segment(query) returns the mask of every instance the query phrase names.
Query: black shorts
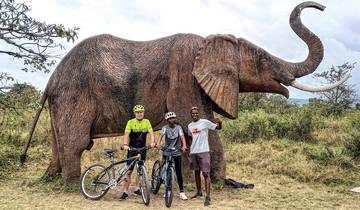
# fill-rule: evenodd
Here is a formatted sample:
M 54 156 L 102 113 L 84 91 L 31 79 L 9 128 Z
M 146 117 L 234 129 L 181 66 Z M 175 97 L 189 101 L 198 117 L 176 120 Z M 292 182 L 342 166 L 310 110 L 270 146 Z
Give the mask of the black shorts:
M 136 151 L 129 150 L 127 154 L 127 158 L 130 158 L 135 156 L 139 153 Z M 146 159 L 146 151 L 145 151 L 141 154 L 141 158 L 140 158 L 144 163 Z M 129 166 L 133 161 L 134 160 L 130 160 L 126 161 L 127 166 Z M 134 167 L 134 163 L 130 168 L 130 170 L 133 170 Z

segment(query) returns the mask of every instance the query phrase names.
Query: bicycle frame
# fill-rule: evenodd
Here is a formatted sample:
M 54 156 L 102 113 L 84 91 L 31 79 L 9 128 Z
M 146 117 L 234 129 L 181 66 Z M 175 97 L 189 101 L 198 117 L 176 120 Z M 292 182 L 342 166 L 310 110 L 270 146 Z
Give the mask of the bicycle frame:
M 160 172 L 164 166 L 165 168 L 165 175 L 166 173 L 165 179 L 167 179 L 167 171 L 169 167 L 174 167 L 174 162 L 173 155 L 174 151 L 168 151 L 169 153 L 168 157 L 167 155 L 164 161 L 163 159 L 161 166 L 159 168 Z M 164 180 L 164 181 L 166 185 L 166 180 Z
M 150 194 L 149 189 L 148 178 L 146 168 L 144 162 L 141 158 L 146 151 L 146 150 L 150 149 L 149 145 L 141 148 L 130 148 L 130 151 L 134 151 L 134 156 L 126 159 L 120 160 L 114 160 L 113 153 L 114 155 L 115 150 L 109 149 L 105 149 L 105 154 L 110 160 L 110 164 L 106 166 L 101 163 L 97 163 L 90 166 L 82 173 L 80 180 L 80 190 L 84 197 L 88 199 L 94 200 L 98 200 L 104 196 L 110 189 L 114 189 L 118 184 L 127 180 L 127 172 L 134 170 L 132 169 L 135 165 L 138 177 L 139 175 L 139 186 L 141 193 L 141 197 L 145 205 L 149 205 L 150 201 Z M 127 162 L 127 167 L 122 169 L 120 174 L 115 172 L 115 165 L 126 164 Z
M 111 183 L 101 183 L 103 184 L 107 184 L 107 187 L 103 190 L 106 190 L 116 184 L 116 185 L 122 182 L 121 181 L 121 180 L 134 164 L 139 164 L 139 162 L 143 162 L 141 159 L 141 154 L 144 148 L 143 148 L 138 151 L 139 153 L 136 155 L 127 159 L 122 160 L 118 161 L 115 161 L 113 155 L 109 156 L 111 164 L 104 169 L 104 171 L 110 171 L 111 179 Z M 114 166 L 121 164 L 130 160 L 131 160 L 132 160 L 131 164 L 128 166 L 124 173 L 117 178 L 116 177 L 115 168 Z M 106 173 L 105 173 L 99 178 L 101 179 Z M 113 183 L 113 180 L 116 180 L 116 183 Z M 100 183 L 102 182 L 97 182 Z

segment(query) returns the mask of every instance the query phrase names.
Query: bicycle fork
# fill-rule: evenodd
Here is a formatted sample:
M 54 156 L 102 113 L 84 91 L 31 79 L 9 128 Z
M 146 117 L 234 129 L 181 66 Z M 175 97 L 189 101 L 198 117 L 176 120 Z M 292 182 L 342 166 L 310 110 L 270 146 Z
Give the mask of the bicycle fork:
M 169 179 L 173 178 L 168 176 L 169 170 L 171 167 L 174 167 L 167 161 L 165 165 L 165 171 L 164 175 L 165 173 L 164 182 L 165 190 L 168 189 Z

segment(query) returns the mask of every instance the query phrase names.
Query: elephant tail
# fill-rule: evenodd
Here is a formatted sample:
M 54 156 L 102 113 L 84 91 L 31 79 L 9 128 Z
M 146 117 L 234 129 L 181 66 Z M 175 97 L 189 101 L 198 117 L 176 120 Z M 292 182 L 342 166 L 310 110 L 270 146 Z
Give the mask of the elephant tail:
M 48 86 L 49 86 L 48 84 L 43 94 L 42 95 L 40 102 L 40 104 L 38 108 L 34 120 L 33 118 L 33 122 L 31 130 L 27 138 L 26 144 L 25 144 L 22 152 L 20 156 L 20 162 L 22 166 L 26 161 L 27 157 L 27 151 L 30 145 L 31 140 L 36 126 L 38 120 L 41 112 L 48 97 Z

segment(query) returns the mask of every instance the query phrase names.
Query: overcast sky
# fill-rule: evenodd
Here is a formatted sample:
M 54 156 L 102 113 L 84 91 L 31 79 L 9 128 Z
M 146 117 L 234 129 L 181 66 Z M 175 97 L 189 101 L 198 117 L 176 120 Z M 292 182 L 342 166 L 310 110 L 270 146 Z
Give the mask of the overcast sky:
M 288 22 L 290 13 L 295 6 L 304 1 L 296 0 L 184 0 L 173 1 L 169 0 L 133 0 L 129 1 L 117 0 L 24 0 L 32 8 L 31 15 L 38 20 L 50 23 L 63 24 L 67 27 L 80 27 L 79 38 L 75 43 L 67 43 L 64 51 L 54 52 L 63 56 L 80 41 L 90 36 L 107 33 L 123 38 L 140 41 L 145 40 L 150 40 L 178 33 L 193 33 L 205 37 L 211 34 L 232 34 L 238 37 L 242 37 L 267 50 L 274 55 L 289 61 L 301 61 L 305 59 L 308 53 L 306 45 L 296 35 L 291 29 Z M 310 8 L 303 11 L 302 16 L 303 23 L 322 40 L 325 50 L 324 58 L 316 72 L 327 70 L 331 65 L 340 65 L 346 62 L 358 62 L 350 80 L 350 84 L 356 84 L 360 94 L 360 0 L 352 0 L 336 1 L 332 0 L 316 1 L 327 7 L 324 12 Z M 44 88 L 51 74 L 39 73 L 25 73 L 19 70 L 21 66 L 21 62 L 0 54 L 0 72 L 8 72 L 20 82 L 26 82 L 34 85 L 40 89 Z M 315 97 L 311 94 L 290 88 L 290 98 L 304 98 Z M 300 79 L 301 82 L 316 85 L 322 83 L 309 75 Z M 6 46 L 0 41 L 0 49 Z

